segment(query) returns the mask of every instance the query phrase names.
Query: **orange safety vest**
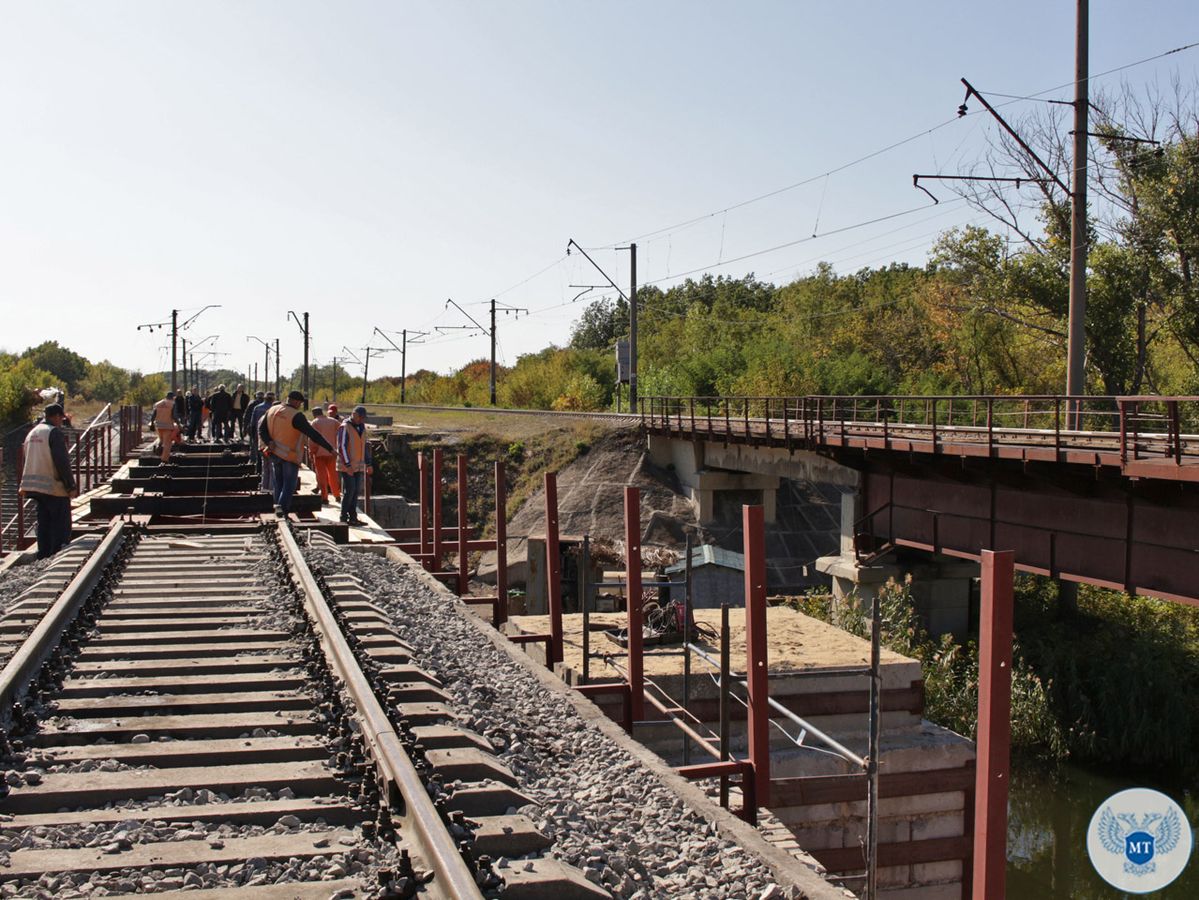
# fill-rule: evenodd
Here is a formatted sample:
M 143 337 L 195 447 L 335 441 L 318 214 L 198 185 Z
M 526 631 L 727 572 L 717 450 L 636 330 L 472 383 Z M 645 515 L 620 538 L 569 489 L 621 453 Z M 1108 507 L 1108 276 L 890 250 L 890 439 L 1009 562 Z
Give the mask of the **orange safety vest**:
M 337 433 L 340 425 L 339 421 L 326 415 L 314 417 L 311 421 L 311 426 L 335 448 L 337 444 Z M 326 450 L 318 444 L 313 443 L 310 448 L 313 456 L 319 458 L 329 457 L 335 454 Z
M 284 403 L 273 407 L 266 413 L 267 429 L 271 439 L 270 452 L 280 459 L 300 465 L 304 435 L 291 424 L 298 410 Z
M 361 436 L 348 420 L 340 424 L 338 434 L 339 442 L 334 445 L 338 448 L 337 461 L 337 468 L 340 473 L 355 474 L 365 472 L 365 454 L 366 444 L 363 433 Z M 350 461 L 349 466 L 344 462 L 340 450 L 340 440 L 343 433 L 345 434 L 347 455 Z

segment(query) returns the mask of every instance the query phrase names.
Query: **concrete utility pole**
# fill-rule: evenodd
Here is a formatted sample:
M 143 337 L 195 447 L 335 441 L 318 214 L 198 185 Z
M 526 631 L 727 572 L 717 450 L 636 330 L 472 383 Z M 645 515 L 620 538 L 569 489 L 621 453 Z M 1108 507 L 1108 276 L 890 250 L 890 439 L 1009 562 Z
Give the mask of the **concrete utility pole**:
M 171 313 L 172 333 L 172 374 L 171 387 L 172 391 L 177 391 L 178 387 L 177 370 L 177 351 L 178 329 L 178 310 L 172 309 Z
M 183 381 L 186 389 L 188 382 L 187 344 L 186 338 L 181 339 L 182 349 L 181 353 L 183 366 Z M 172 382 L 172 390 L 177 391 L 177 386 L 173 377 Z
M 407 329 L 402 330 L 401 355 L 401 404 L 406 404 L 406 359 Z
M 392 348 L 401 352 L 401 404 L 406 403 L 406 347 L 409 340 L 409 331 L 405 329 L 401 330 L 402 340 L 401 345 L 397 346 L 387 333 L 376 326 L 373 331 L 390 344 Z M 428 332 L 412 331 L 413 338 L 412 343 L 421 343 L 420 337 L 427 336 Z
M 294 320 L 301 331 L 303 338 L 303 365 L 302 388 L 305 398 L 303 406 L 306 411 L 309 407 L 309 392 L 310 388 L 309 365 L 310 336 L 309 323 L 309 313 L 304 311 L 302 322 L 296 312 L 288 310 L 288 317 Z
M 276 397 L 279 398 L 281 391 L 281 373 L 280 366 L 281 362 L 280 351 L 280 342 L 278 337 L 275 341 L 276 375 Z
M 491 345 L 490 368 L 490 405 L 497 406 L 497 386 L 496 379 L 497 361 L 496 357 L 497 335 L 496 315 L 497 311 L 497 304 L 494 298 L 490 302 L 490 341 Z M 517 319 L 522 312 L 528 314 L 528 309 L 518 308 L 501 305 L 498 309 L 506 314 L 513 313 Z
M 637 400 L 637 280 L 636 243 L 631 243 L 626 247 L 614 247 L 616 251 L 627 250 L 631 253 L 630 280 L 630 294 L 626 295 L 615 282 L 573 238 L 568 240 L 566 252 L 569 256 L 572 247 L 578 250 L 588 261 L 629 304 L 630 311 L 629 358 L 629 389 L 630 411 L 635 412 Z
M 1073 121 L 1073 170 L 1071 197 L 1071 241 L 1069 307 L 1067 395 L 1080 396 L 1085 393 L 1086 319 L 1086 278 L 1088 251 L 1087 228 L 1087 183 L 1088 161 L 1089 78 L 1088 47 L 1089 14 L 1088 0 L 1077 0 L 1074 114 Z M 1072 426 L 1081 427 L 1081 402 L 1072 403 Z

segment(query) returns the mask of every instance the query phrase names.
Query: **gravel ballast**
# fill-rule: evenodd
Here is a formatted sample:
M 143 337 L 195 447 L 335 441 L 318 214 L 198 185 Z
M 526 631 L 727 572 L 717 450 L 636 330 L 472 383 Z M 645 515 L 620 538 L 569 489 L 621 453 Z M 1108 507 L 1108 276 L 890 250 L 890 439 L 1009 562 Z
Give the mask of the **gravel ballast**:
M 530 671 L 499 650 L 468 620 L 465 608 L 423 582 L 419 576 L 384 558 L 313 545 L 308 551 L 310 563 L 328 574 L 345 572 L 359 577 L 378 604 L 390 612 L 402 637 L 416 649 L 419 664 L 443 681 L 462 724 L 488 738 L 521 783 L 521 789 L 540 804 L 522 809 L 554 843 L 548 853 L 582 870 L 587 878 L 621 898 L 679 897 L 725 898 L 800 896 L 796 889 L 780 887 L 769 869 L 750 852 L 720 834 L 717 825 L 693 809 L 622 746 L 590 723 L 564 698 L 547 689 Z M 499 875 L 509 862 L 498 862 Z

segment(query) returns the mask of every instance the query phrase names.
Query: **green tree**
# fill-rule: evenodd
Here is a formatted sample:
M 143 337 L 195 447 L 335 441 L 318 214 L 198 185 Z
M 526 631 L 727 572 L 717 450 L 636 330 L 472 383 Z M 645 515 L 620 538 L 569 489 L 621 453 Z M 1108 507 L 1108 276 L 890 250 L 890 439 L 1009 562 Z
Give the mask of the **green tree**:
M 9 354 L 0 354 L 0 423 L 13 423 L 27 420 L 31 409 L 42 401 L 37 391 L 53 382 L 53 376 L 49 373 L 37 368 L 29 358 L 18 358 Z
M 570 346 L 575 349 L 584 350 L 606 350 L 614 348 L 617 340 L 627 338 L 629 322 L 629 304 L 622 296 L 614 300 L 602 299 L 589 304 L 572 327 Z
M 87 375 L 89 363 L 84 357 L 62 346 L 56 341 L 48 341 L 26 350 L 21 356 L 30 360 L 33 366 L 51 374 L 57 383 L 61 385 L 66 393 L 70 395 L 77 393 L 80 383 Z
M 130 372 L 107 361 L 103 361 L 89 365 L 87 374 L 80 385 L 80 390 L 86 399 L 109 403 L 118 401 L 125 396 L 131 385 Z
M 136 373 L 131 379 L 131 385 L 124 399 L 126 403 L 148 407 L 164 397 L 169 389 L 169 383 L 166 377 L 160 374 L 152 374 L 143 377 Z

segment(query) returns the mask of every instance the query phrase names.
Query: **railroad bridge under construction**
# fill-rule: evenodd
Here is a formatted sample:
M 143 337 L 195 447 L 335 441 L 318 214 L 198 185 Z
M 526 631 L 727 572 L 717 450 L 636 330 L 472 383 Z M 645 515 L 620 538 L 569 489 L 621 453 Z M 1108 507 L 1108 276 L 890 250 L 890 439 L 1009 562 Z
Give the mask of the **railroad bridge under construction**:
M 322 742 L 304 737 L 299 755 L 280 749 L 278 735 L 252 733 L 279 772 L 240 770 L 254 752 L 238 752 L 219 776 L 247 788 L 303 774 L 305 790 L 339 792 L 340 825 L 352 830 L 362 806 L 345 792 L 346 762 L 383 790 L 360 786 L 371 825 L 344 841 L 362 851 L 361 834 L 398 831 L 407 863 L 386 869 L 390 886 L 430 876 L 431 895 L 596 896 L 664 886 L 594 862 L 610 851 L 563 846 L 579 869 L 555 862 L 553 815 L 540 830 L 513 746 L 454 729 L 456 700 L 476 695 L 478 684 L 448 685 L 420 667 L 420 648 L 405 641 L 369 581 L 312 573 L 303 554 L 340 546 L 392 561 L 424 585 L 434 609 L 459 609 L 513 663 L 549 693 L 542 705 L 589 709 L 583 718 L 747 856 L 744 870 L 797 896 L 844 896 L 816 872 L 862 894 L 877 884 L 880 896 L 995 896 L 1002 892 L 1007 800 L 1013 573 L 1018 570 L 1186 603 L 1199 603 L 1199 397 L 900 397 L 650 398 L 621 420 L 644 428 L 651 457 L 673 468 L 702 522 L 722 491 L 759 498 L 744 508 L 744 627 L 730 628 L 727 611 L 697 618 L 721 635 L 715 646 L 683 631 L 685 669 L 680 673 L 643 636 L 643 606 L 630 600 L 605 619 L 587 600 L 606 586 L 630 598 L 662 587 L 642 573 L 640 496 L 635 486 L 624 489 L 626 569 L 589 584 L 590 566 L 576 562 L 582 615 L 565 615 L 555 473 L 545 478 L 546 617 L 509 615 L 507 484 L 503 461 L 484 461 L 494 484 L 495 525 L 487 534 L 467 521 L 470 459 L 447 460 L 442 449 L 418 457 L 417 527 L 356 529 L 324 517 L 315 498 L 302 496 L 288 522 L 276 521 L 239 444 L 181 447 L 164 466 L 143 446 L 144 412 L 134 407 L 104 412 L 76 436 L 71 453 L 85 492 L 75 511 L 78 539 L 60 565 L 0 619 L 8 661 L 0 680 L 12 737 L 43 743 L 71 766 L 110 750 L 71 750 L 79 740 L 37 721 L 41 705 L 82 721 L 104 713 L 130 722 L 80 724 L 131 746 L 111 754 L 128 762 L 153 760 L 155 794 L 199 790 L 204 758 L 232 752 L 232 746 L 176 746 L 163 764 L 140 739 L 194 740 L 186 715 L 246 715 L 278 701 L 341 735 L 364 727 L 367 740 L 335 754 L 333 781 L 321 772 Z M 840 550 L 817 566 L 865 597 L 895 552 L 926 554 L 939 576 L 979 581 L 980 696 L 977 746 L 923 722 L 920 667 L 862 641 L 818 667 L 788 664 L 770 641 L 787 628 L 811 628 L 767 607 L 765 541 L 781 477 L 833 483 L 843 494 Z M 205 559 L 260 553 L 267 545 L 295 597 L 287 608 L 316 629 L 299 657 L 281 627 L 256 625 L 265 582 L 254 576 L 215 582 L 196 594 L 197 610 L 186 611 L 147 582 L 152 557 L 166 560 L 181 580 L 198 575 Z M 112 826 L 96 809 L 54 812 L 68 802 L 56 770 L 13 784 L 5 833 L 17 833 L 23 815 Z M 254 857 L 315 856 L 310 839 L 290 826 L 275 844 L 240 837 L 192 860 L 176 852 L 174 868 Z M 20 857 L 18 882 L 91 870 L 106 888 L 117 863 L 93 855 Z M 8 571 L 30 542 L 26 510 L 7 502 L 0 539 Z M 254 661 L 229 649 L 241 640 L 294 672 L 273 692 Z M 123 695 L 147 685 L 177 714 L 169 724 Z M 318 817 L 312 804 L 273 795 L 263 816 Z M 592 633 L 624 623 L 620 650 L 592 654 Z M 128 680 L 99 684 L 95 666 L 136 659 Z M 481 591 L 471 564 L 481 552 L 494 555 L 495 586 Z M 325 686 L 313 709 L 286 691 L 303 689 L 305 668 Z M 797 761 L 806 737 L 837 763 L 811 769 Z M 138 646 L 159 639 L 179 644 L 172 659 L 154 663 Z M 119 778 L 103 797 L 151 796 Z M 339 867 L 342 877 L 372 870 L 361 853 Z M 783 752 L 773 731 L 793 726 L 801 736 Z M 697 690 L 692 658 L 718 688 Z M 802 639 L 834 645 L 840 638 L 817 628 Z M 205 641 L 216 659 L 203 662 L 191 648 Z M 331 699 L 336 685 L 349 686 L 352 703 Z M 690 568 L 678 585 L 690 601 Z M 541 794 L 556 809 L 569 798 Z

